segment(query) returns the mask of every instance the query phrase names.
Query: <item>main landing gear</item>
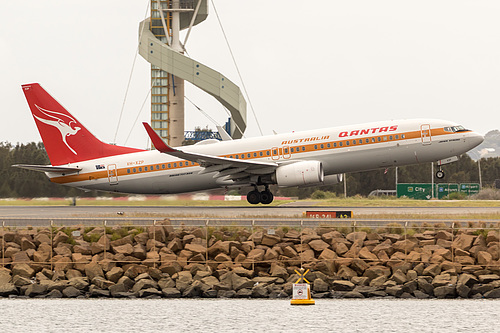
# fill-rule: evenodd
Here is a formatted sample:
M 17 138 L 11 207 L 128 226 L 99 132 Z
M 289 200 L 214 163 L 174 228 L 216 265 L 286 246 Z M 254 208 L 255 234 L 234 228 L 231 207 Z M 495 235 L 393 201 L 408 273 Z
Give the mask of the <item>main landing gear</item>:
M 250 191 L 247 195 L 247 201 L 251 204 L 256 204 L 260 203 L 265 204 L 269 204 L 273 201 L 274 197 L 272 193 L 269 189 L 267 185 L 265 185 L 265 190 L 260 192 L 259 193 L 258 189 L 256 185 L 254 185 L 254 190 Z

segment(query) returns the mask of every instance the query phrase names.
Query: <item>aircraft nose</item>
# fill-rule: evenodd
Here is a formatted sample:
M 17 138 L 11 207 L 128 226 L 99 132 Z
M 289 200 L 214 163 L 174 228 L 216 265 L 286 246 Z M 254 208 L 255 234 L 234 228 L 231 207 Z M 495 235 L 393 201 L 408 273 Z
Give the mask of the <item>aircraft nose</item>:
M 484 137 L 478 133 L 474 132 L 472 132 L 470 136 L 470 142 L 473 148 L 479 145 L 484 141 Z

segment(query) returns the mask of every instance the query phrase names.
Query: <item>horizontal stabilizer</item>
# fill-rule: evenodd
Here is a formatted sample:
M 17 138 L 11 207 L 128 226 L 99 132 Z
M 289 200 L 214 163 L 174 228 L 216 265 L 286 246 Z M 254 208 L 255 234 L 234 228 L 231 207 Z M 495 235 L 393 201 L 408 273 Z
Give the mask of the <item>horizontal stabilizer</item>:
M 35 165 L 19 164 L 17 165 L 11 165 L 14 167 L 30 170 L 42 172 L 64 173 L 65 174 L 70 173 L 74 173 L 82 170 L 81 168 L 69 167 L 60 166 L 42 165 Z

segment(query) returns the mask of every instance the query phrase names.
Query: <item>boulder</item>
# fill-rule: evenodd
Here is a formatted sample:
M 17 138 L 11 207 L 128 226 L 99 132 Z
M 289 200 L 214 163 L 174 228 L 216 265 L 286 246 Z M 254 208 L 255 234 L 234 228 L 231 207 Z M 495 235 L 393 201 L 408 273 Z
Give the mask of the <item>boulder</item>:
M 174 288 L 175 286 L 175 282 L 172 278 L 168 277 L 167 278 L 163 278 L 158 281 L 158 287 L 163 290 L 163 289 L 170 288 Z M 216 284 L 218 281 L 214 276 L 213 278 L 217 281 Z
M 163 294 L 163 292 L 158 290 L 154 288 L 149 288 L 145 289 L 142 289 L 138 291 L 137 295 L 141 298 L 149 298 L 153 297 L 160 298 Z
M 441 270 L 441 266 L 437 264 L 431 264 L 424 269 L 422 275 L 430 276 L 434 277 L 440 274 Z
M 33 269 L 27 264 L 21 263 L 23 264 L 15 264 L 12 269 L 12 276 L 19 276 L 27 278 L 32 278 L 35 274 L 35 270 Z
M 241 276 L 238 275 L 233 273 L 231 276 L 231 285 L 233 290 L 237 291 L 241 289 L 247 288 L 251 288 L 254 286 L 254 282 L 248 278 Z
M 76 277 L 69 280 L 69 286 L 72 286 L 80 290 L 82 290 L 86 289 L 89 285 L 88 278 L 86 277 Z
M 84 267 L 86 277 L 90 280 L 94 279 L 96 277 L 103 277 L 104 279 L 104 273 L 102 268 L 99 264 L 95 263 L 89 263 L 84 266 L 85 268 Z
M 250 251 L 247 256 L 247 259 L 256 262 L 258 262 L 263 260 L 265 254 L 265 250 L 258 248 L 257 248 Z
M 109 297 L 110 295 L 110 291 L 108 290 L 103 290 L 96 287 L 92 285 L 89 289 L 89 293 L 88 296 L 91 297 L 98 297 L 100 298 L 105 297 Z
M 73 286 L 69 286 L 62 291 L 63 296 L 66 298 L 75 298 L 81 295 L 81 291 L 75 287 Z
M 493 258 L 491 254 L 489 252 L 483 251 L 479 251 L 477 254 L 477 261 L 479 265 L 488 265 L 492 262 Z
M 53 246 L 56 247 L 60 243 L 66 243 L 69 238 L 69 236 L 65 233 L 61 231 L 60 231 L 54 236 L 53 241 Z
M 404 240 L 403 240 L 395 242 L 392 247 L 393 247 L 394 250 L 405 253 L 410 253 L 417 245 L 416 243 L 408 239 Z
M 104 289 L 105 290 L 109 288 L 111 286 L 115 284 L 115 283 L 105 279 L 106 278 L 100 277 L 94 277 L 96 278 L 92 279 L 91 283 L 100 289 Z
M 114 282 L 115 283 L 122 277 L 124 272 L 122 268 L 120 267 L 115 267 L 106 273 L 106 278 L 110 281 Z
M 158 288 L 158 284 L 156 281 L 149 279 L 141 279 L 134 285 L 131 291 L 135 293 L 136 292 L 138 292 L 143 289 L 147 289 L 152 288 L 156 289 Z
M 316 239 L 318 240 L 313 240 L 308 243 L 308 244 L 313 250 L 317 252 L 321 252 L 328 248 L 329 248 L 330 245 L 322 240 L 320 239 Z
M 441 274 L 436 276 L 435 276 L 431 284 L 432 284 L 434 288 L 449 285 L 451 282 L 451 278 L 450 274 Z
M 315 292 L 326 292 L 329 290 L 329 286 L 326 282 L 319 278 L 318 278 L 313 281 L 313 285 L 312 290 Z
M 367 237 L 367 234 L 368 233 L 360 231 L 362 232 L 354 232 L 347 234 L 345 238 L 349 241 L 353 243 L 357 241 L 359 241 L 363 242 Z
M 2 283 L 4 284 L 0 284 L 0 297 L 8 297 L 12 295 L 17 295 L 19 294 L 18 290 L 14 284 L 12 283 Z
M 264 234 L 261 241 L 261 245 L 272 247 L 281 241 L 281 239 L 278 235 L 274 235 Z
M 370 279 L 374 279 L 380 276 L 390 277 L 391 273 L 391 269 L 387 267 L 379 265 L 375 265 L 377 266 L 372 266 L 365 270 L 363 276 L 366 276 L 370 278 Z
M 47 291 L 47 287 L 46 285 L 38 284 L 30 284 L 27 288 L 25 292 L 25 295 L 29 297 L 34 297 L 36 296 L 45 294 Z
M 485 293 L 484 294 L 484 298 L 491 299 L 499 299 L 500 297 L 500 288 L 495 288 L 497 289 L 494 289 Z
M 207 248 L 204 246 L 200 244 L 196 244 L 190 243 L 185 245 L 184 249 L 191 252 L 196 255 L 197 254 L 204 254 L 207 252 Z
M 53 290 L 52 290 L 46 294 L 45 298 L 62 298 L 63 296 L 62 292 L 60 290 L 56 289 L 55 289 Z
M 366 247 L 363 247 L 359 252 L 359 258 L 367 260 L 370 260 L 377 261 L 378 259 L 379 258 Z
M 131 243 L 127 243 L 122 245 L 116 246 L 112 246 L 112 249 L 115 254 L 122 254 L 127 255 L 125 256 L 132 255 L 134 252 L 134 248 Z
M 259 285 L 254 286 L 252 289 L 252 294 L 251 294 L 253 298 L 267 298 L 269 294 L 269 293 L 268 289 L 264 286 L 259 284 Z
M 405 274 L 400 270 L 396 270 L 390 279 L 394 281 L 399 285 L 406 284 L 404 283 L 408 282 L 406 274 Z
M 351 281 L 338 280 L 334 280 L 332 283 L 332 290 L 339 291 L 349 291 L 353 290 L 355 286 L 354 283 L 350 282 Z
M 11 275 L 11 271 L 9 269 L 2 267 L 0 267 L 0 286 L 7 283 L 10 283 L 12 279 Z
M 438 298 L 444 298 L 451 297 L 455 296 L 455 286 L 453 285 L 445 285 L 447 286 L 442 286 L 434 288 L 433 293 L 434 291 L 434 296 Z
M 162 289 L 162 295 L 167 298 L 180 298 L 181 296 L 181 292 L 175 288 L 164 288 L 166 289 Z
M 474 241 L 475 236 L 466 234 L 461 234 L 457 237 L 456 237 L 452 243 L 452 248 L 455 249 L 459 249 L 464 251 L 468 251 L 471 248 Z

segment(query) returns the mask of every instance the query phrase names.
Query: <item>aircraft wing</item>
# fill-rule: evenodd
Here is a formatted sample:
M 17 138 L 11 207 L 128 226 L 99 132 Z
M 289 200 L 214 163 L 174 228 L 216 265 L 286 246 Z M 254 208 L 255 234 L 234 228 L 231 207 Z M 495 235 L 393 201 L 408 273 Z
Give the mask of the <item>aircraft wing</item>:
M 69 167 L 58 166 L 46 165 L 32 165 L 22 164 L 19 164 L 11 166 L 15 167 L 30 170 L 42 172 L 64 173 L 74 173 L 82 170 L 81 168 Z
M 161 138 L 151 127 L 148 123 L 143 122 L 143 124 L 156 149 L 163 153 L 200 164 L 204 169 L 199 173 L 202 174 L 213 172 L 218 172 L 214 176 L 214 178 L 220 178 L 222 177 L 240 181 L 253 175 L 262 175 L 272 173 L 279 165 L 273 162 L 265 162 L 233 159 L 197 153 L 187 152 L 168 146 Z

